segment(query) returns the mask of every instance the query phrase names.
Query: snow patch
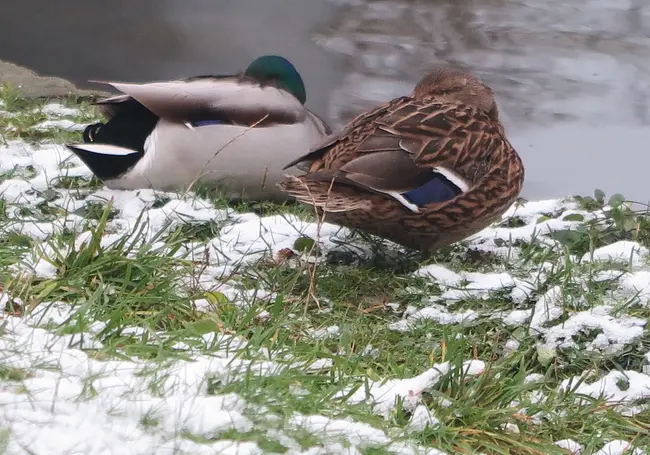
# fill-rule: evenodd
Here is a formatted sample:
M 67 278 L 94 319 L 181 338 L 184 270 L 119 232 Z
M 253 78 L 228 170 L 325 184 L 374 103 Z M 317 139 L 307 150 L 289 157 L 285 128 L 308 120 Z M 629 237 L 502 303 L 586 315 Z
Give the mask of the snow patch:
M 367 401 L 371 403 L 374 412 L 388 419 L 395 408 L 397 397 L 402 399 L 402 405 L 405 410 L 413 412 L 421 402 L 422 393 L 432 387 L 446 374 L 452 369 L 449 361 L 436 365 L 416 377 L 405 379 L 394 379 L 383 382 L 369 381 L 367 387 L 362 386 L 353 393 L 347 400 L 351 405 Z M 485 365 L 484 361 L 472 360 L 463 363 L 464 372 L 469 375 L 477 375 L 484 371 Z M 336 395 L 337 397 L 346 396 L 350 390 L 344 390 Z
M 37 124 L 32 127 L 37 130 L 62 129 L 68 131 L 83 131 L 86 127 L 86 125 L 77 123 L 71 120 L 65 119 L 59 120 L 46 120 Z

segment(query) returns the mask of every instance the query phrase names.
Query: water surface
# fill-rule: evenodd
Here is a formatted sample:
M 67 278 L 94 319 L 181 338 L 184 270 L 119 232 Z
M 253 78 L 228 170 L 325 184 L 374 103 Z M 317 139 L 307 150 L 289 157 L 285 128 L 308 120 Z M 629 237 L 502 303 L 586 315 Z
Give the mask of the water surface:
M 80 0 L 23 0 L 4 4 L 0 22 L 0 57 L 80 83 L 92 78 L 138 81 L 242 70 L 254 57 L 266 53 L 282 53 L 294 62 L 306 81 L 309 107 L 338 127 L 362 110 L 410 91 L 425 70 L 435 66 L 451 64 L 471 69 L 495 90 L 508 136 L 525 161 L 527 176 L 523 196 L 531 198 L 559 197 L 570 194 L 591 194 L 596 187 L 642 201 L 650 200 L 648 145 L 650 141 L 650 4 L 644 0 L 387 0 L 261 0 L 114 0 L 110 4 Z
M 243 70 L 255 58 L 264 54 L 280 54 L 292 61 L 305 80 L 309 108 L 326 117 L 329 94 L 339 83 L 344 75 L 338 58 L 309 39 L 312 28 L 329 20 L 336 6 L 324 0 L 113 0 L 106 2 L 86 0 L 22 0 L 3 2 L 0 17 L 0 58 L 33 68 L 40 73 L 63 77 L 84 88 L 93 88 L 88 80 L 146 81 L 218 73 L 228 74 Z
M 511 141 L 523 157 L 527 173 L 523 196 L 533 198 L 558 197 L 569 194 L 591 194 L 596 187 L 609 193 L 622 192 L 626 197 L 647 202 L 650 198 L 649 166 L 650 122 L 650 3 L 644 0 L 487 0 L 384 1 L 343 0 L 335 18 L 315 36 L 319 43 L 345 59 L 347 71 L 343 82 L 333 95 L 330 116 L 343 121 L 355 112 L 369 108 L 381 100 L 407 93 L 427 69 L 439 65 L 455 65 L 470 69 L 495 90 L 502 118 Z

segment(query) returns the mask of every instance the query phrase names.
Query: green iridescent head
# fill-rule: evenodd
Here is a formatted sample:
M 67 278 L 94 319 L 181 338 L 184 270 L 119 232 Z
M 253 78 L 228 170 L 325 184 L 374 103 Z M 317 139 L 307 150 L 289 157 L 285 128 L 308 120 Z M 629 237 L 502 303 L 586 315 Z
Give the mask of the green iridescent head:
M 278 86 L 293 94 L 303 105 L 306 101 L 306 90 L 302 79 L 294 66 L 286 59 L 280 56 L 274 55 L 267 55 L 258 58 L 251 63 L 244 74 L 262 82 L 272 81 Z

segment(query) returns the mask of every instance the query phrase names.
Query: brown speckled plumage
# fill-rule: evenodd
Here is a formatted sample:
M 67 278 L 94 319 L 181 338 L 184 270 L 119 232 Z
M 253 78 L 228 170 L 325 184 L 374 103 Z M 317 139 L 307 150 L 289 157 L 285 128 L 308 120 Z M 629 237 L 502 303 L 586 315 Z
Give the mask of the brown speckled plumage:
M 355 118 L 340 133 L 329 136 L 307 154 L 289 165 L 296 164 L 308 173 L 299 177 L 288 177 L 278 184 L 281 189 L 304 203 L 316 206 L 326 221 L 381 236 L 405 246 L 429 252 L 472 235 L 499 218 L 515 200 L 521 189 L 524 178 L 524 169 L 520 158 L 505 136 L 492 91 L 473 76 L 457 70 L 443 69 L 428 74 L 418 83 L 410 95 L 395 99 Z M 422 185 L 431 179 L 434 169 L 450 170 L 465 186 L 467 190 L 446 201 L 426 204 L 414 212 L 388 193 L 402 192 Z

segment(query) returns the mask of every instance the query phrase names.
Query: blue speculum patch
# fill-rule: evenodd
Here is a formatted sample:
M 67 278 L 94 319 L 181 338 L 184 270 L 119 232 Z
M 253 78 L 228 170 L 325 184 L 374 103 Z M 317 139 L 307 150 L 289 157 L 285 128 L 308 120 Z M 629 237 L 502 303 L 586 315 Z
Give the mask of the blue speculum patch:
M 420 207 L 432 203 L 440 203 L 451 199 L 461 193 L 461 190 L 454 184 L 442 175 L 434 172 L 434 178 L 421 186 L 403 194 L 404 197 L 410 202 Z
M 225 122 L 221 120 L 202 120 L 198 121 L 194 121 L 190 123 L 193 127 L 197 127 L 213 125 L 225 124 Z

